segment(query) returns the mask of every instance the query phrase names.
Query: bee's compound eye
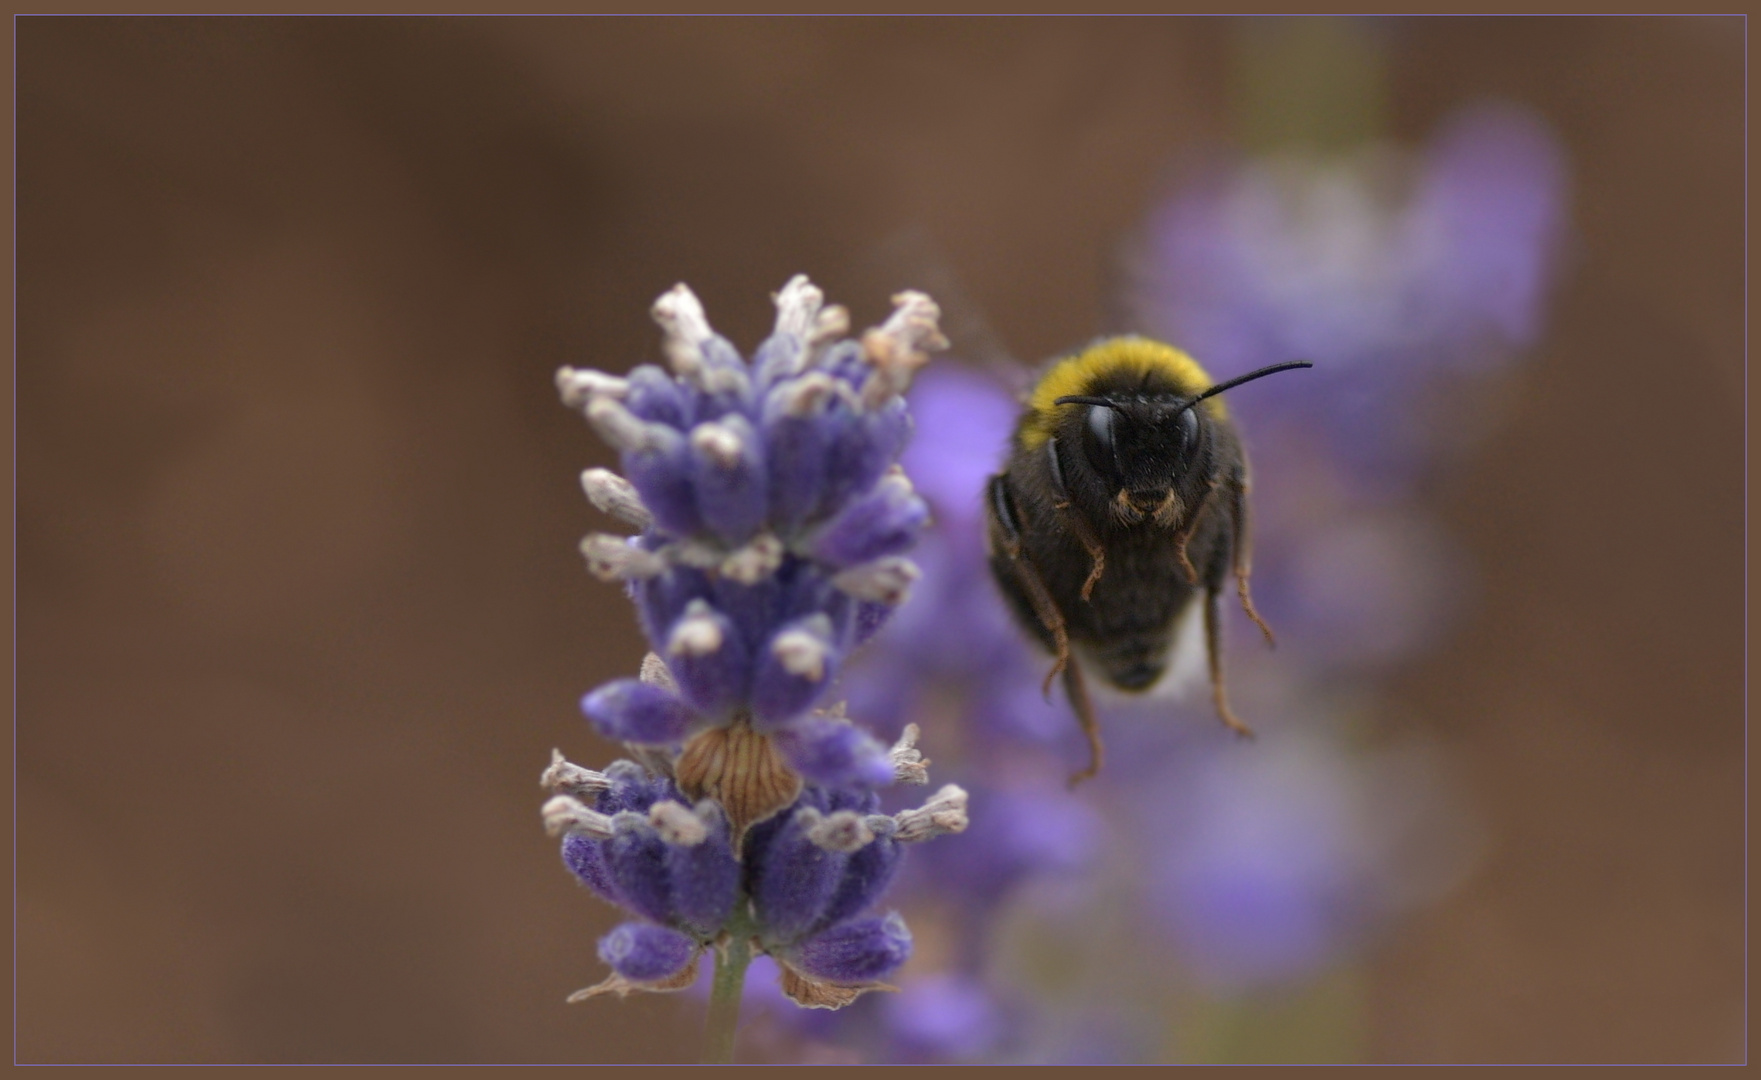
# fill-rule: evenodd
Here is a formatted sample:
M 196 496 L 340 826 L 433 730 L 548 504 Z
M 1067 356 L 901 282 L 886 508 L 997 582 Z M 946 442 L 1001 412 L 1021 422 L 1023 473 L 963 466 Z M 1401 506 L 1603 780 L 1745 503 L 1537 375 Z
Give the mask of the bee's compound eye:
M 1091 463 L 1102 475 L 1110 477 L 1117 473 L 1114 436 L 1115 413 L 1113 409 L 1103 406 L 1090 405 L 1088 409 L 1086 431 L 1084 441 L 1086 453 Z
M 1181 413 L 1176 421 L 1179 442 L 1183 449 L 1189 449 L 1195 444 L 1198 434 L 1198 419 L 1195 409 L 1189 408 Z

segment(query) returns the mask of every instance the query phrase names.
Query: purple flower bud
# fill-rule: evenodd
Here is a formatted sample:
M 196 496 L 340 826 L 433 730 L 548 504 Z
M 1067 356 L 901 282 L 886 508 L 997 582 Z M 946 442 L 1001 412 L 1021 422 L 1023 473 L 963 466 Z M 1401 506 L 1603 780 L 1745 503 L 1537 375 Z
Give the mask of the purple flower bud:
M 615 815 L 624 810 L 646 814 L 654 802 L 663 799 L 679 799 L 678 794 L 671 781 L 664 777 L 652 775 L 637 763 L 627 760 L 617 760 L 606 767 L 605 774 L 611 786 L 598 795 L 594 808 L 604 815 Z
M 910 956 L 912 939 L 903 919 L 895 912 L 882 917 L 871 917 L 841 924 L 801 942 L 787 954 L 790 962 L 806 974 L 834 983 L 863 983 L 883 978 L 895 971 Z
M 807 716 L 772 734 L 772 738 L 793 768 L 807 780 L 830 787 L 879 787 L 892 783 L 894 768 L 886 747 L 862 730 L 847 722 L 819 716 Z
M 838 891 L 849 855 L 817 844 L 810 834 L 825 816 L 811 805 L 800 807 L 749 845 L 749 888 L 757 917 L 767 943 L 787 944 L 821 925 L 821 913 Z
M 617 829 L 612 838 L 603 842 L 602 855 L 616 894 L 621 905 L 657 923 L 671 922 L 673 917 L 670 878 L 667 865 L 668 847 L 644 818 L 631 814 L 620 814 L 615 820 Z
M 807 522 L 819 507 L 825 490 L 829 451 L 835 424 L 828 416 L 828 408 L 835 399 L 836 382 L 820 372 L 788 381 L 773 390 L 766 399 L 764 425 L 765 455 L 769 471 L 769 493 L 772 524 L 781 531 L 788 532 Z
M 737 351 L 710 327 L 700 302 L 687 286 L 680 284 L 658 299 L 650 312 L 663 329 L 663 349 L 673 369 L 682 381 L 699 392 L 697 404 L 700 419 L 712 418 L 729 408 L 736 408 L 749 394 L 749 381 Z
M 873 411 L 850 415 L 840 426 L 831 448 L 826 499 L 828 505 L 838 505 L 853 494 L 868 491 L 897 459 L 910 436 L 911 418 L 903 399 L 896 399 Z
M 714 334 L 701 343 L 700 350 L 703 363 L 698 375 L 700 386 L 697 419 L 699 423 L 736 414 L 752 420 L 755 413 L 751 377 L 745 361 L 732 343 L 718 334 Z
M 710 599 L 714 593 L 714 586 L 707 574 L 690 566 L 674 566 L 668 572 L 655 577 L 634 582 L 632 588 L 645 634 L 654 650 L 664 653 L 671 629 L 692 601 Z
M 738 706 L 746 696 L 750 675 L 748 652 L 732 621 L 702 600 L 692 600 L 668 632 L 663 651 L 684 698 L 704 714 L 720 715 Z
M 678 697 L 661 688 L 627 678 L 609 683 L 586 695 L 581 702 L 582 711 L 600 734 L 614 741 L 667 745 L 682 742 L 694 717 L 693 712 Z
M 698 513 L 692 479 L 692 462 L 685 438 L 673 431 L 673 438 L 657 440 L 662 444 L 650 449 L 626 450 L 620 458 L 624 475 L 636 489 L 659 529 L 680 536 L 690 535 L 702 529 L 702 520 Z M 656 431 L 672 431 L 653 425 Z
M 928 518 L 928 507 L 914 492 L 909 481 L 900 473 L 884 478 L 872 492 L 855 500 L 817 532 L 812 541 L 814 555 L 820 559 L 837 567 L 847 567 L 906 551 L 912 546 Z
M 787 623 L 769 642 L 759 657 L 751 694 L 753 708 L 761 730 L 767 724 L 778 724 L 792 719 L 811 708 L 837 669 L 840 655 L 833 641 L 831 619 L 823 613 Z
M 703 802 L 695 810 L 708 827 L 708 836 L 700 842 L 689 846 L 671 845 L 666 856 L 672 892 L 672 906 L 679 922 L 706 937 L 720 930 L 731 912 L 739 890 L 741 864 L 734 858 L 726 817 L 714 803 Z
M 844 383 L 854 391 L 859 390 L 871 372 L 859 343 L 852 340 L 842 340 L 826 349 L 818 365 L 821 370 Z
M 749 585 L 721 575 L 712 585 L 710 604 L 731 621 L 750 657 L 765 644 L 787 613 L 792 601 L 793 587 L 798 584 L 811 584 L 800 580 L 808 577 L 800 560 L 784 555 L 777 571 Z
M 625 404 L 630 411 L 645 421 L 664 424 L 684 431 L 696 420 L 691 412 L 688 394 L 659 366 L 645 364 L 634 368 L 627 377 L 628 389 Z
M 797 374 L 804 358 L 805 342 L 798 334 L 778 332 L 773 334 L 762 342 L 753 354 L 752 363 L 756 384 L 761 389 L 773 388 L 776 383 Z
M 615 904 L 620 900 L 602 856 L 603 842 L 580 834 L 569 834 L 564 837 L 561 847 L 562 857 L 566 868 L 584 884 L 605 900 Z
M 875 839 L 849 856 L 838 891 L 822 910 L 820 926 L 830 926 L 862 914 L 876 903 L 889 886 L 901 864 L 904 848 L 891 839 L 890 832 L 895 826 L 890 818 L 876 816 L 868 820 L 869 828 L 876 834 Z
M 641 923 L 631 922 L 622 924 L 599 940 L 598 956 L 621 976 L 633 982 L 657 982 L 682 972 L 701 947 L 686 935 L 667 928 Z
M 729 414 L 714 422 L 701 424 L 692 429 L 689 440 L 699 515 L 707 526 L 729 544 L 738 545 L 750 538 L 764 522 L 767 509 L 767 483 L 764 471 L 762 445 L 756 432 L 744 417 Z

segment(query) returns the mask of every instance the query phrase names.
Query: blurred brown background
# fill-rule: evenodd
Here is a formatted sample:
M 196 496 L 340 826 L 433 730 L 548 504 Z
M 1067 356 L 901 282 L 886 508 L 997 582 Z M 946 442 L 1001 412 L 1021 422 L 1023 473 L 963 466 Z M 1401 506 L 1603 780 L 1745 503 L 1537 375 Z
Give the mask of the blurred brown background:
M 575 476 L 609 457 L 550 385 L 561 363 L 623 368 L 658 355 L 647 304 L 676 280 L 691 282 L 722 331 L 749 348 L 769 326 L 769 291 L 804 270 L 867 326 L 899 285 L 872 257 L 903 230 L 920 229 L 1016 355 L 1036 358 L 1084 339 L 1101 321 L 1108 260 L 1182 151 L 1227 131 L 1224 20 L 23 20 L 18 23 L 18 1042 L 20 1061 L 672 1061 L 696 1042 L 694 1015 L 670 998 L 565 1007 L 562 996 L 599 978 L 592 942 L 615 918 L 570 881 L 538 824 L 538 774 L 554 744 L 583 762 L 605 758 L 573 708 L 581 691 L 632 668 L 643 650 L 624 600 L 584 574 L 574 541 L 596 524 Z M 1738 1060 L 1743 1056 L 1743 23 L 1739 20 L 1429 19 L 1394 27 L 1396 130 L 1418 139 L 1452 106 L 1489 92 L 1529 103 L 1554 124 L 1572 159 L 1577 240 L 1545 345 L 1522 371 L 1506 426 L 1433 497 L 1483 567 L 1481 602 L 1443 651 L 1401 676 L 1404 713 L 1445 743 L 1492 835 L 1491 852 L 1464 887 L 1383 939 L 1371 962 L 1370 1057 L 1417 1061 Z

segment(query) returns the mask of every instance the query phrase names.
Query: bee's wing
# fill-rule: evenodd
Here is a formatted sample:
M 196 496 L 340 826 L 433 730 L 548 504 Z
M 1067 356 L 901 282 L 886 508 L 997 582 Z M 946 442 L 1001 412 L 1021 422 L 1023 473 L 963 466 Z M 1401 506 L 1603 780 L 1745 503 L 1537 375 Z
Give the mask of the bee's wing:
M 964 288 L 945 251 L 925 227 L 915 223 L 891 233 L 857 261 L 857 273 L 888 295 L 908 287 L 928 293 L 941 308 L 940 328 L 951 343 L 952 354 L 985 371 L 1020 400 L 1026 400 L 1035 373 L 1012 354 L 979 305 Z

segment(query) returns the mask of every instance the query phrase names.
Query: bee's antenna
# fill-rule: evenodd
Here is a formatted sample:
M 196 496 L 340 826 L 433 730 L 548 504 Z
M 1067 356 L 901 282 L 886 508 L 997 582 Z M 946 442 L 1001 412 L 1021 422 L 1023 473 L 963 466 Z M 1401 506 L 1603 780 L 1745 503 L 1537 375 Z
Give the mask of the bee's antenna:
M 1267 366 L 1212 386 L 1183 404 L 1174 412 L 1176 416 L 1206 399 L 1243 384 L 1280 371 L 1314 367 L 1311 361 L 1290 361 Z M 1119 403 L 1103 397 L 1080 395 L 1065 395 L 1054 400 L 1053 405 L 1080 404 L 1119 409 Z
M 1243 384 L 1280 371 L 1314 367 L 1311 361 L 1290 361 L 1264 367 L 1212 386 L 1181 406 L 1176 415 L 1206 399 Z

